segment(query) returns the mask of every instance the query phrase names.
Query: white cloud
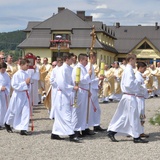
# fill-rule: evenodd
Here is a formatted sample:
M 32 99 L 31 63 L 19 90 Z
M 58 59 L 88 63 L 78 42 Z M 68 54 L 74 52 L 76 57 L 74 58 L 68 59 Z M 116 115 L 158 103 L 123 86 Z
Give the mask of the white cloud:
M 116 15 L 112 14 L 108 15 L 108 18 L 116 18 Z
M 26 29 L 28 21 L 42 21 L 52 16 L 53 13 L 57 14 L 58 10 L 58 7 L 64 7 L 76 13 L 77 10 L 84 10 L 86 15 L 92 15 L 94 20 L 102 21 L 104 23 L 108 25 L 117 22 L 123 23 L 124 25 L 137 24 L 151 24 L 156 22 L 160 22 L 160 13 L 159 9 L 160 1 L 156 0 L 151 1 L 149 0 L 140 0 L 142 1 L 136 0 L 95 0 L 61 0 L 57 1 L 49 0 L 46 1 L 42 0 L 0 0 L 0 32 L 7 31 L 12 31 L 16 29 Z
M 102 4 L 102 5 L 97 6 L 96 9 L 102 9 L 103 8 L 104 9 L 105 8 L 106 10 L 107 6 L 106 4 Z
M 92 15 L 94 19 L 98 19 L 102 17 L 104 15 L 101 13 L 91 13 L 91 17 Z

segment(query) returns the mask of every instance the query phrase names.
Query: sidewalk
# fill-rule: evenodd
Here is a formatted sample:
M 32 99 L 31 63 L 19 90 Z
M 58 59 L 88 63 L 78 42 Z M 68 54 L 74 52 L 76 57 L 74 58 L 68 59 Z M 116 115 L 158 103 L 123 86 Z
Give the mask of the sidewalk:
M 51 140 L 50 138 L 53 121 L 48 118 L 48 111 L 42 106 L 34 107 L 34 133 L 30 136 L 23 136 L 19 135 L 19 132 L 7 133 L 6 130 L 0 130 L 0 159 L 3 160 L 75 160 L 73 159 L 80 160 L 139 160 L 155 160 L 159 159 L 160 155 L 160 126 L 154 126 L 149 124 L 149 119 L 154 116 L 157 110 L 160 109 L 160 96 L 159 98 L 146 99 L 146 114 L 145 133 L 150 134 L 150 137 L 148 138 L 149 142 L 148 144 L 135 144 L 132 142 L 132 138 L 122 137 L 116 136 L 116 139 L 120 141 L 116 143 L 112 142 L 107 138 L 106 133 L 98 133 L 92 137 L 88 137 L 84 138 L 83 143 L 76 143 L 70 142 L 67 137 L 66 140 L 62 141 Z M 101 104 L 101 110 L 102 114 L 101 121 L 101 126 L 106 129 L 115 111 L 118 104 L 116 101 L 116 103 L 112 102 L 107 104 Z

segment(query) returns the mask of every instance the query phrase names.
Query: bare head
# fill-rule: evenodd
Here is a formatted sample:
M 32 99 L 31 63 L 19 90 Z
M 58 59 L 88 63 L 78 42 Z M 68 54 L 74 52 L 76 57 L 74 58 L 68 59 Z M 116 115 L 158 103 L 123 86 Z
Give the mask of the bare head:
M 78 55 L 78 59 L 79 63 L 80 63 L 84 66 L 86 66 L 88 63 L 88 58 L 87 54 L 81 53 Z
M 13 58 L 12 55 L 8 55 L 7 58 L 7 63 L 11 64 L 13 62 Z
M 57 61 L 53 61 L 52 63 L 52 67 L 55 68 L 57 64 Z
M 128 53 L 130 54 L 127 54 L 126 58 L 126 62 L 132 66 L 134 68 L 135 68 L 136 62 L 136 55 L 132 53 Z

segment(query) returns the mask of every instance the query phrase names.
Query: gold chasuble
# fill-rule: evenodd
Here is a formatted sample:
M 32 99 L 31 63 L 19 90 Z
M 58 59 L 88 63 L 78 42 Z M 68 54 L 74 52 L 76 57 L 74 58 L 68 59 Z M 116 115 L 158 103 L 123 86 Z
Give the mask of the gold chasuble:
M 47 77 L 48 71 L 46 69 L 46 68 L 43 64 L 42 67 L 40 69 L 40 80 L 44 82 L 45 80 L 46 75 Z
M 13 63 L 10 64 L 6 63 L 7 64 L 7 68 L 6 71 L 10 78 L 12 79 L 12 78 L 15 72 L 16 73 L 18 69 L 18 68 L 17 64 Z M 12 95 L 13 89 L 11 85 L 10 90 L 10 97 Z
M 103 96 L 105 97 L 109 96 L 114 93 L 114 74 L 112 68 L 111 69 L 105 70 L 104 75 L 105 77 L 103 83 L 103 88 L 102 86 L 103 90 L 102 93 L 103 91 Z
M 123 71 L 123 69 L 119 67 L 120 68 L 115 68 L 113 69 L 114 75 L 116 78 L 114 78 L 114 90 L 115 88 L 114 92 L 115 90 L 115 94 L 120 94 L 121 92 L 121 90 L 120 83 Z
M 151 72 L 151 68 L 150 70 L 149 66 L 143 74 L 144 78 L 145 76 L 144 82 L 147 88 L 148 89 L 152 89 L 153 82 L 153 78 L 151 74 L 153 74 Z
M 12 64 L 5 63 L 7 64 L 7 67 L 6 71 L 7 73 L 10 77 L 11 79 L 13 75 L 18 69 L 17 65 L 14 63 L 10 63 Z
M 46 76 L 44 80 L 45 84 L 45 87 L 46 97 L 44 101 L 44 105 L 49 111 L 51 108 L 51 91 L 52 87 L 50 83 L 50 79 L 52 71 L 52 67 Z
M 94 72 L 96 76 L 97 77 L 98 77 L 99 71 L 100 70 L 98 65 L 95 63 L 94 65 L 93 63 Z

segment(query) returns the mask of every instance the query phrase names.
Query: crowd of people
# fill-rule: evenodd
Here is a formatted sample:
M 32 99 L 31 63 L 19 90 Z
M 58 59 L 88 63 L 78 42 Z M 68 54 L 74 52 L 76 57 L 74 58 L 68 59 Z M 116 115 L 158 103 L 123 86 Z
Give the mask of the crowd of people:
M 0 128 L 6 127 L 7 132 L 13 133 L 13 129 L 20 131 L 20 135 L 30 135 L 29 128 L 29 124 L 31 121 L 31 129 L 34 130 L 33 119 L 33 107 L 43 103 L 48 111 L 50 119 L 54 119 L 51 135 L 51 139 L 58 140 L 63 140 L 63 136 L 69 136 L 70 141 L 75 142 L 81 142 L 82 138 L 88 135 L 91 136 L 98 132 L 103 132 L 107 130 L 100 127 L 101 115 L 101 111 L 99 102 L 106 103 L 113 101 L 119 101 L 117 109 L 108 127 L 107 136 L 114 142 L 118 142 L 115 138 L 115 134 L 119 133 L 128 136 L 132 136 L 134 143 L 146 143 L 149 142 L 141 138 L 149 136 L 144 133 L 145 111 L 145 98 L 153 97 L 159 95 L 159 88 L 160 63 L 158 62 L 156 68 L 152 63 L 149 67 L 143 62 L 136 63 L 136 57 L 133 53 L 128 54 L 126 59 L 121 64 L 115 61 L 110 68 L 107 64 L 105 64 L 104 73 L 101 73 L 99 67 L 96 63 L 97 56 L 95 52 L 94 52 L 88 56 L 87 54 L 81 53 L 77 56 L 71 53 L 64 53 L 62 57 L 57 57 L 57 60 L 50 64 L 47 57 L 43 57 L 43 63 L 41 63 L 41 57 L 37 55 L 33 68 L 29 68 L 30 64 L 29 60 L 25 58 L 19 58 L 18 63 L 13 63 L 12 55 L 7 55 L 5 60 L 5 53 L 0 53 Z
M 105 77 L 103 82 L 103 86 L 101 90 L 100 97 L 100 102 L 103 103 L 108 103 L 112 101 L 120 101 L 121 97 L 122 97 L 123 93 L 121 89 L 121 80 L 122 76 L 127 64 L 126 65 L 126 60 L 123 60 L 122 64 L 116 61 L 111 65 L 111 67 L 110 68 L 108 64 L 105 64 L 105 68 L 104 75 Z M 142 72 L 143 80 L 148 90 L 149 89 L 153 91 L 149 93 L 149 97 L 148 98 L 158 97 L 158 96 L 160 93 L 160 62 L 157 62 L 156 66 L 153 64 L 148 64 L 143 74 Z M 137 70 L 137 66 L 135 66 L 134 71 L 134 73 L 136 73 L 138 69 Z M 137 65 L 137 63 L 135 64 Z

